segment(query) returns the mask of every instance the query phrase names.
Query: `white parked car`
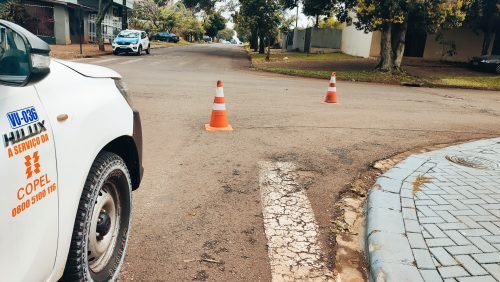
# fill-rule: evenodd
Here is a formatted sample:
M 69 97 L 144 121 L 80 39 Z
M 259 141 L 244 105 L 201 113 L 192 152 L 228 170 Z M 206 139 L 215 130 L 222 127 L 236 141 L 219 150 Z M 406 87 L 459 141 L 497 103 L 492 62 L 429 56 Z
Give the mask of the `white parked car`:
M 119 74 L 107 68 L 49 59 L 49 46 L 37 37 L 18 25 L 0 19 L 0 177 L 2 181 L 0 192 L 0 281 L 56 281 L 62 278 L 66 281 L 107 281 L 116 279 L 123 262 L 128 241 L 130 227 L 132 190 L 138 188 L 142 177 L 142 132 L 139 114 L 131 108 Z
M 135 30 L 121 30 L 112 43 L 113 53 L 116 55 L 122 53 L 134 53 L 140 56 L 144 50 L 148 54 L 150 54 L 150 46 L 149 37 L 145 31 Z

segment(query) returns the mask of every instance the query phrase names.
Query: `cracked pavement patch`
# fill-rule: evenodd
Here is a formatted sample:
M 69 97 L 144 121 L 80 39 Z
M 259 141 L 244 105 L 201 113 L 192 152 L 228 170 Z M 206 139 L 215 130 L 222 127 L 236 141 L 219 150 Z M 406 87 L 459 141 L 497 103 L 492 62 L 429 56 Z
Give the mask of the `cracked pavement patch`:
M 260 162 L 260 182 L 265 232 L 268 242 L 268 251 L 272 275 L 272 281 L 334 281 L 334 276 L 322 259 L 322 252 L 318 240 L 318 229 L 314 214 L 304 188 L 299 182 L 300 175 L 296 170 L 296 166 L 290 162 Z

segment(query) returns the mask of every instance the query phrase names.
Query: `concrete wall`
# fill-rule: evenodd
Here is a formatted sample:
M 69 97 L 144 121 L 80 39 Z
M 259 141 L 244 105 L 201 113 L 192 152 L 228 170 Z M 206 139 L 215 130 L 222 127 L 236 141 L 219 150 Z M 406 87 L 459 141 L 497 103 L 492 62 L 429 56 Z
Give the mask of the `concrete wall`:
M 56 40 L 56 44 L 60 44 L 64 45 L 67 44 L 71 44 L 70 36 L 69 23 L 69 14 L 67 8 L 63 6 L 54 5 L 54 33 Z
M 426 60 L 441 60 L 463 62 L 467 62 L 471 60 L 473 56 L 479 56 L 481 52 L 483 39 L 483 33 L 475 34 L 471 29 L 461 28 L 449 30 L 444 31 L 440 42 L 436 41 L 436 35 L 428 35 L 426 41 L 423 57 Z M 450 49 L 453 42 L 456 47 L 456 54 L 452 56 L 447 56 L 446 51 Z M 492 40 L 489 50 L 491 51 L 494 40 Z
M 304 47 L 306 34 L 306 30 L 304 29 L 297 29 L 297 27 L 294 31 L 293 42 L 292 50 L 299 50 L 300 52 L 304 52 Z
M 372 41 L 373 33 L 366 33 L 361 30 L 357 30 L 354 24 L 349 25 L 345 23 L 342 33 L 341 46 L 341 50 L 342 52 L 350 55 L 364 57 L 368 57 L 371 55 Z M 353 21 L 357 21 L 354 18 Z
M 330 28 L 313 28 L 311 35 L 311 47 L 316 48 L 321 48 L 340 49 L 341 45 L 342 34 L 342 30 L 338 29 Z

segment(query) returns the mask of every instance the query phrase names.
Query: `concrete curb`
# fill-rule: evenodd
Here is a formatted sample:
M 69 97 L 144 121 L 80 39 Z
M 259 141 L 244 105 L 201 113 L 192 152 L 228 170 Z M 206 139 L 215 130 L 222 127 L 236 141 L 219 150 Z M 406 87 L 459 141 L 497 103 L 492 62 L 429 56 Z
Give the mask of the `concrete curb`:
M 372 189 L 370 190 L 366 207 L 367 211 L 367 229 L 366 227 L 367 244 L 366 248 L 370 265 L 369 277 L 370 281 L 423 281 L 416 266 L 415 259 L 412 252 L 408 238 L 406 236 L 403 211 L 401 203 L 401 192 L 411 176 L 415 171 L 428 161 L 428 158 L 412 155 L 388 171 L 382 176 L 378 178 Z

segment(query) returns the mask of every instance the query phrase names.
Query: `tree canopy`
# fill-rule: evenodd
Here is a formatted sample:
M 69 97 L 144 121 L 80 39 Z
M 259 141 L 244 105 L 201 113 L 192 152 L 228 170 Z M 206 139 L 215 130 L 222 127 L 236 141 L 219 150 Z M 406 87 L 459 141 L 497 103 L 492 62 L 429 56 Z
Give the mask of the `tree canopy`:
M 215 12 L 205 17 L 204 27 L 206 31 L 206 35 L 207 35 L 213 38 L 217 36 L 218 32 L 224 29 L 226 25 L 226 20 L 219 12 Z

